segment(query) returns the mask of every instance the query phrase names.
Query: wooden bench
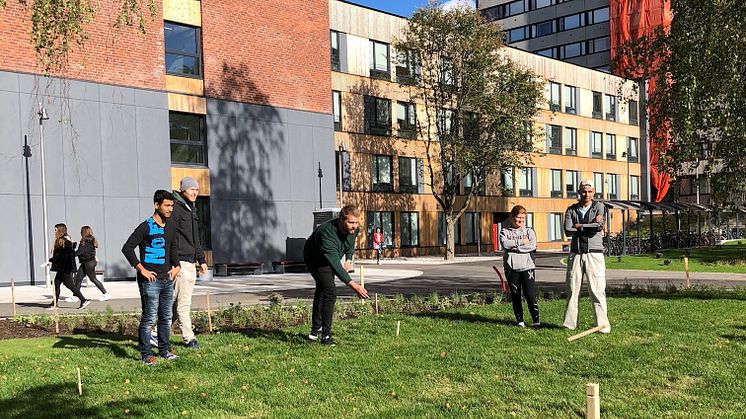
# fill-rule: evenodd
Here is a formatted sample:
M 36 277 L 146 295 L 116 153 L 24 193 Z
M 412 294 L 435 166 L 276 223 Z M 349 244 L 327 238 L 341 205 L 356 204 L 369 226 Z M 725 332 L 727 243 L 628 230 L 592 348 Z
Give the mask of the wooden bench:
M 227 262 L 225 263 L 216 263 L 214 266 L 215 272 L 215 276 L 224 276 L 244 274 L 263 274 L 263 268 L 264 264 L 261 262 Z
M 276 260 L 272 261 L 273 271 L 275 272 L 279 272 L 284 274 L 288 271 L 295 272 L 306 272 L 306 265 L 304 261 L 294 260 Z

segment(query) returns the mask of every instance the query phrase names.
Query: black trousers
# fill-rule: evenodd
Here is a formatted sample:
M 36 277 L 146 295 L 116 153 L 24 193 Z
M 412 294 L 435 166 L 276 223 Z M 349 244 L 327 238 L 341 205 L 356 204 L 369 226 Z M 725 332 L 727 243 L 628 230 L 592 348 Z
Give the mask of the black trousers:
M 526 271 L 517 271 L 506 269 L 505 271 L 510 290 L 514 314 L 517 322 L 523 322 L 523 309 L 521 297 L 523 291 L 533 323 L 539 323 L 539 312 L 536 300 L 535 273 L 533 269 Z
M 316 283 L 312 311 L 312 333 L 317 333 L 321 329 L 321 337 L 331 335 L 331 331 L 334 313 L 335 303 L 337 298 L 333 272 L 329 266 L 317 268 L 311 268 L 310 272 Z
M 87 300 L 82 294 L 79 286 L 76 286 L 72 273 L 66 273 L 57 271 L 54 279 L 56 302 L 59 303 L 60 294 L 61 288 L 62 283 L 69 289 L 70 289 L 75 296 L 78 297 L 82 305 L 82 303 Z
M 83 277 L 88 276 L 89 280 L 95 284 L 102 294 L 107 294 L 106 290 L 104 286 L 97 278 L 95 273 L 95 269 L 97 264 L 96 260 L 92 260 L 82 264 L 78 270 L 74 278 L 75 285 L 79 289 L 81 288 Z

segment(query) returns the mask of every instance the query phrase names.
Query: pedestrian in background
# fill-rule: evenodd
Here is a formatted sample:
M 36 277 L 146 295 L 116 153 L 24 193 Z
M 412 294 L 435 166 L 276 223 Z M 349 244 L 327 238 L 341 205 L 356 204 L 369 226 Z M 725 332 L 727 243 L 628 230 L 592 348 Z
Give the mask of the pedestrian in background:
M 78 289 L 81 288 L 84 277 L 86 276 L 92 281 L 102 294 L 98 301 L 106 301 L 110 299 L 110 296 L 103 285 L 96 276 L 96 270 L 97 262 L 96 251 L 98 243 L 90 226 L 82 226 L 80 231 L 81 237 L 75 253 L 79 260 L 80 266 L 75 276 L 75 283 Z
M 55 225 L 55 238 L 51 257 L 48 262 L 51 266 L 51 270 L 56 272 L 54 280 L 55 290 L 55 296 L 51 308 L 58 307 L 62 283 L 75 294 L 74 295 L 79 299 L 80 303 L 79 309 L 84 309 L 91 302 L 82 295 L 79 287 L 76 286 L 73 275 L 76 271 L 75 254 L 75 245 L 71 240 L 67 233 L 67 228 L 65 224 L 61 223 Z
M 373 234 L 373 247 L 376 251 L 377 264 L 380 264 L 380 259 L 382 251 L 385 246 L 383 234 L 378 226 Z

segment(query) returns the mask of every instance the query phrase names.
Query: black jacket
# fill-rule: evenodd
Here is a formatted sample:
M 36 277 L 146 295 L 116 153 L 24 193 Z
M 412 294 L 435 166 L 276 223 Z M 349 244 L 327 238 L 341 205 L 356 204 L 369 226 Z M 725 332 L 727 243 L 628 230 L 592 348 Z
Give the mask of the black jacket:
M 53 251 L 53 256 L 48 261 L 52 263 L 51 270 L 56 272 L 67 273 L 72 273 L 76 272 L 77 268 L 75 261 L 74 243 L 72 241 L 65 239 L 64 241 L 64 245 L 60 247 L 56 247 Z
M 198 218 L 194 207 L 185 200 L 178 191 L 174 191 L 174 209 L 170 220 L 176 224 L 178 241 L 178 259 L 181 261 L 192 262 L 205 263 L 205 258 L 203 249 L 200 240 Z
M 78 245 L 77 251 L 76 249 L 75 254 L 77 257 L 78 255 L 79 263 L 82 264 L 95 260 L 96 256 L 96 249 L 93 243 L 89 242 L 81 241 Z

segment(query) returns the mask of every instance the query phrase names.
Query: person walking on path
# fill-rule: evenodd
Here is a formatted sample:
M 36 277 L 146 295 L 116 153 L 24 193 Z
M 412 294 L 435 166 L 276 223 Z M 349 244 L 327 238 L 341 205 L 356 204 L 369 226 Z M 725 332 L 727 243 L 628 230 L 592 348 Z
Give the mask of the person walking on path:
M 385 245 L 384 242 L 384 238 L 380 228 L 378 226 L 373 234 L 373 248 L 375 249 L 376 253 L 377 264 L 381 265 L 380 264 L 380 259 L 382 251 Z
M 359 232 L 359 209 L 351 205 L 347 205 L 341 209 L 339 217 L 328 221 L 318 226 L 306 241 L 304 248 L 304 260 L 310 272 L 316 283 L 312 311 L 312 327 L 309 339 L 318 341 L 320 333 L 322 345 L 334 345 L 332 337 L 332 324 L 336 299 L 336 288 L 334 280 L 335 275 L 349 287 L 353 289 L 360 298 L 368 298 L 368 293 L 364 288 L 353 281 L 348 272 L 351 268 L 351 262 L 355 245 L 355 240 Z M 343 266 L 341 262 L 342 256 L 347 258 Z
M 173 223 L 167 221 L 173 212 L 174 198 L 171 192 L 158 189 L 153 196 L 155 213 L 135 229 L 122 247 L 122 252 L 127 260 L 137 271 L 137 281 L 141 299 L 142 311 L 139 327 L 139 349 L 144 363 L 149 366 L 155 365 L 156 361 L 151 352 L 152 348 L 150 340 L 152 326 L 157 316 L 158 342 L 158 354 L 168 360 L 179 359 L 171 350 L 169 340 L 172 315 L 173 295 L 173 281 L 180 271 L 176 233 L 176 229 Z M 135 248 L 139 248 L 140 259 L 135 255 Z
M 98 244 L 94 236 L 90 226 L 83 226 L 81 229 L 81 238 L 76 249 L 75 254 L 79 259 L 80 267 L 75 276 L 74 283 L 79 290 L 86 275 L 92 283 L 93 282 L 102 294 L 98 301 L 106 301 L 110 299 L 110 296 L 103 285 L 96 276 L 96 268 L 97 262 L 96 251 Z
M 174 209 L 171 219 L 176 227 L 176 234 L 178 238 L 178 257 L 181 269 L 174 282 L 174 292 L 173 323 L 179 325 L 185 346 L 197 350 L 199 346 L 194 334 L 190 317 L 193 291 L 197 275 L 197 270 L 199 266 L 199 274 L 204 276 L 207 272 L 207 267 L 204 252 L 200 242 L 199 223 L 195 208 L 195 204 L 199 191 L 198 181 L 191 177 L 184 177 L 180 183 L 180 191 L 174 191 Z
M 83 309 L 89 305 L 90 301 L 85 298 L 76 284 L 72 275 L 76 272 L 75 253 L 75 245 L 67 234 L 67 228 L 65 224 L 60 223 L 55 225 L 55 239 L 52 252 L 52 256 L 48 262 L 51 266 L 51 270 L 56 272 L 54 280 L 55 292 L 54 299 L 50 308 L 58 307 L 62 283 L 72 291 L 73 295 L 80 301 L 79 309 Z
M 563 326 L 571 330 L 575 329 L 577 325 L 579 296 L 584 276 L 587 277 L 589 292 L 597 326 L 604 326 L 601 333 L 609 333 L 611 329 L 607 316 L 607 309 L 605 293 L 606 284 L 605 277 L 605 263 L 603 241 L 603 231 L 606 212 L 606 208 L 602 202 L 593 200 L 595 189 L 593 184 L 587 180 L 582 180 L 578 187 L 579 201 L 567 208 L 565 215 L 565 234 L 572 239 L 567 265 L 566 286 L 567 299 Z
M 534 230 L 525 226 L 527 210 L 522 206 L 517 205 L 512 208 L 508 222 L 500 231 L 500 242 L 503 249 L 503 265 L 506 278 L 510 288 L 512 304 L 517 326 L 525 327 L 521 297 L 523 291 L 532 321 L 532 326 L 536 328 L 540 327 L 539 311 L 536 299 L 535 272 L 535 264 L 533 258 L 533 253 L 536 249 L 537 241 L 536 234 Z

